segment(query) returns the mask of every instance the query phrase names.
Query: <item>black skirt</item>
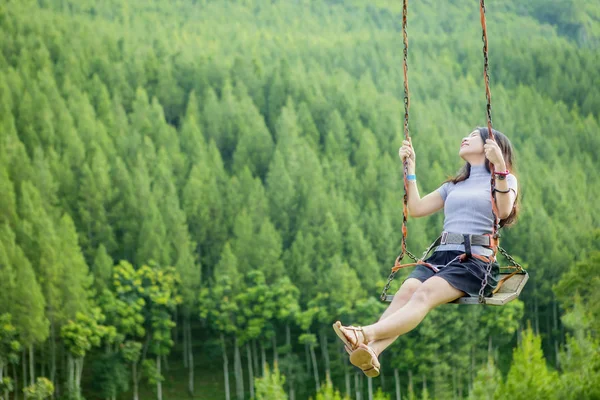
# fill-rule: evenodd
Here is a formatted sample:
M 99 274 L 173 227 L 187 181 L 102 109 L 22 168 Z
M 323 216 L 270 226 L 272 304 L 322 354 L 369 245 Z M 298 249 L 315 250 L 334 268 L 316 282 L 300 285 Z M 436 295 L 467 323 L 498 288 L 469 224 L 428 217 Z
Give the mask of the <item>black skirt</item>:
M 433 276 L 437 276 L 442 278 L 455 288 L 464 292 L 469 296 L 474 297 L 478 297 L 487 268 L 487 264 L 483 261 L 477 258 L 471 257 L 463 262 L 455 258 L 464 253 L 461 251 L 435 251 L 431 256 L 424 261 L 434 265 L 440 270 L 436 273 L 426 266 L 421 265 L 417 265 L 407 278 L 414 278 L 423 282 Z M 498 284 L 499 266 L 495 261 L 492 265 L 491 276 L 488 276 L 487 284 L 484 290 L 484 295 L 488 298 Z

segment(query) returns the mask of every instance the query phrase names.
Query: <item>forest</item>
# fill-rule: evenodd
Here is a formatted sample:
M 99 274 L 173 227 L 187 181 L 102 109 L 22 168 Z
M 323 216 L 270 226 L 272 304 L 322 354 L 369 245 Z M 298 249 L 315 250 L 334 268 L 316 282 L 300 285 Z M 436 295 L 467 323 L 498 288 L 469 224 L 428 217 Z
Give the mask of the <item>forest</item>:
M 501 231 L 501 245 L 527 269 L 530 278 L 519 299 L 501 307 L 447 304 L 433 310 L 416 329 L 401 337 L 381 355 L 381 376 L 369 379 L 352 364 L 330 325 L 338 319 L 347 324 L 374 323 L 387 306 L 378 299 L 402 244 L 403 167 L 397 153 L 404 137 L 402 0 L 146 0 L 2 0 L 0 6 L 0 399 L 37 399 L 368 400 L 600 399 L 600 68 L 600 3 L 584 0 L 488 0 L 486 10 L 494 128 L 508 135 L 515 149 L 520 211 L 518 223 Z M 486 121 L 481 24 L 478 1 L 425 0 L 408 3 L 410 132 L 417 158 L 416 172 L 422 196 L 436 189 L 464 164 L 458 155 L 461 139 Z M 439 212 L 429 217 L 408 220 L 408 249 L 418 256 L 442 231 L 444 214 Z M 395 291 L 411 269 L 402 269 L 390 289 Z

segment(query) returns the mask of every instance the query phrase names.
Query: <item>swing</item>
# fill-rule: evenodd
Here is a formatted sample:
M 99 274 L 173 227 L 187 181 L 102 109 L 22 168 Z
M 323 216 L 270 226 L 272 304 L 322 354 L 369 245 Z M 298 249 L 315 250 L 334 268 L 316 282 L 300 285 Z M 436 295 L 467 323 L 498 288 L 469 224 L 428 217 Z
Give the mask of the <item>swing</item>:
M 491 174 L 491 183 L 492 211 L 494 219 L 493 232 L 489 237 L 489 246 L 494 252 L 489 258 L 483 257 L 487 263 L 486 273 L 477 298 L 468 296 L 462 297 L 450 303 L 456 304 L 477 304 L 501 306 L 517 298 L 520 294 L 529 278 L 527 271 L 499 245 L 499 221 L 496 203 L 493 195 L 495 187 L 495 175 L 494 166 L 490 162 Z M 418 265 L 425 265 L 435 270 L 437 268 L 423 261 L 432 249 L 438 245 L 442 236 L 432 243 L 424 253 L 421 259 L 417 259 L 413 254 L 406 249 L 408 206 L 408 183 L 407 179 L 408 171 L 408 162 L 404 161 L 404 187 L 403 210 L 401 253 L 397 258 L 380 297 L 381 301 L 388 302 L 393 301 L 393 295 L 388 295 L 387 292 L 396 273 L 401 268 Z M 490 140 L 495 140 L 492 128 L 491 109 L 491 93 L 489 85 L 488 60 L 488 46 L 484 0 L 480 0 L 480 15 L 481 19 L 484 62 L 484 76 L 487 104 L 487 123 Z M 410 139 L 408 124 L 409 118 L 409 98 L 407 57 L 408 53 L 407 16 L 407 0 L 403 0 L 403 26 L 404 56 L 403 63 L 404 85 L 404 132 L 406 141 Z M 498 251 L 509 260 L 510 266 L 500 267 L 498 284 L 490 297 L 484 297 L 484 290 Z M 401 264 L 401 261 L 406 254 L 415 262 L 408 264 Z

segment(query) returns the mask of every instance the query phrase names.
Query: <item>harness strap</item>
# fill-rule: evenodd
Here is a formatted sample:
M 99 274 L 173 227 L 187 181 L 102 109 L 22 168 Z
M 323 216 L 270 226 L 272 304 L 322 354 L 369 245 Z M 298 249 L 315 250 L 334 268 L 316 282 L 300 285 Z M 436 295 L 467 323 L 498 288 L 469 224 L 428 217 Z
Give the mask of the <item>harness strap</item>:
M 495 294 L 501 287 L 504 283 L 506 281 L 518 273 L 520 272 L 517 270 L 515 271 L 503 278 L 499 281 L 496 287 L 493 291 L 492 294 Z
M 396 263 L 390 272 L 394 273 L 398 271 L 399 269 L 418 265 L 423 265 L 429 268 L 436 273 L 440 270 L 434 265 L 430 263 L 424 262 L 423 260 L 419 260 L 415 263 L 403 264 Z
M 467 234 L 465 234 L 463 235 L 464 241 L 464 245 L 465 249 L 466 257 L 469 258 L 472 256 L 471 247 L 471 235 Z

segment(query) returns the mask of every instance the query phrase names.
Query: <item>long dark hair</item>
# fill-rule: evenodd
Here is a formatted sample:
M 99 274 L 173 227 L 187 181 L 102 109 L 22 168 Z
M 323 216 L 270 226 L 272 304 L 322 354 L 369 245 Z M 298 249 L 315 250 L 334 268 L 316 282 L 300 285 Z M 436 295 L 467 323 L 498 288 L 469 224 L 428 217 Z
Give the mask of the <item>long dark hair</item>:
M 502 152 L 507 169 L 511 172 L 511 174 L 516 176 L 514 168 L 514 154 L 512 145 L 509 139 L 502 133 L 494 129 L 493 128 L 494 138 Z M 511 225 L 515 223 L 520 210 L 520 205 L 518 193 L 514 203 L 512 211 L 508 217 L 500 221 L 500 226 L 502 227 Z M 467 162 L 457 173 L 454 177 L 447 180 L 447 182 L 457 183 L 465 180 L 469 178 L 471 169 L 471 165 Z M 477 130 L 478 130 L 484 144 L 489 137 L 488 127 L 478 127 Z M 485 158 L 485 167 L 488 172 L 491 172 L 489 159 Z

